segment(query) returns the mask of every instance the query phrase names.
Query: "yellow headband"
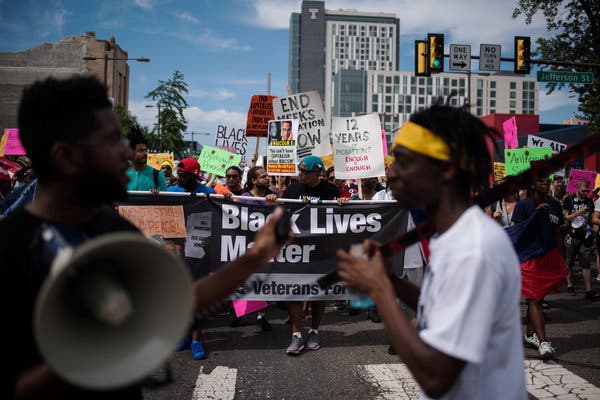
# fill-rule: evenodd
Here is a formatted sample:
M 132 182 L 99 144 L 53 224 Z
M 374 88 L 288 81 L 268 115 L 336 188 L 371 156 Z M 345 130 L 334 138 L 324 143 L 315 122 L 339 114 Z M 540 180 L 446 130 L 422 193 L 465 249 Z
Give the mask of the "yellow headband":
M 410 150 L 435 159 L 445 161 L 450 161 L 450 150 L 447 144 L 440 138 L 431 131 L 413 122 L 405 122 L 396 135 L 392 144 L 392 151 L 399 145 L 407 148 Z

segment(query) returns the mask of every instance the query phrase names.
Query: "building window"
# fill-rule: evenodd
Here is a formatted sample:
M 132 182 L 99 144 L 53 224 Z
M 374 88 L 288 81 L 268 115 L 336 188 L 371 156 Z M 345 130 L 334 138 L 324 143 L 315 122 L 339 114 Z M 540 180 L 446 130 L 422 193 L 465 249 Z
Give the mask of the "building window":
M 399 84 L 399 76 L 394 76 L 393 80 L 394 84 L 397 84 L 395 85 Z
M 515 108 L 516 106 L 516 102 L 514 100 L 510 100 L 509 103 L 509 107 L 511 108 Z
M 509 94 L 509 98 L 511 99 L 515 99 L 516 97 L 516 92 L 511 91 Z
M 418 92 L 419 95 L 424 95 L 425 93 L 425 88 L 423 87 L 419 87 Z
M 372 102 L 374 103 L 378 102 L 378 96 L 377 94 L 373 94 L 372 97 Z
M 510 89 L 512 90 L 516 89 L 516 82 L 510 82 Z
M 390 76 L 386 76 L 385 83 L 387 84 L 391 84 L 392 82 L 391 78 Z
M 495 98 L 496 96 L 496 92 L 497 91 L 494 90 L 490 91 L 490 96 L 491 98 Z
M 483 89 L 483 81 L 480 79 L 478 79 L 477 82 L 477 89 Z
M 495 107 L 496 105 L 496 100 L 490 100 L 489 104 L 491 108 L 492 107 Z
M 392 96 L 385 96 L 385 103 L 389 103 L 388 104 L 392 102 Z
M 482 108 L 477 108 L 476 111 L 476 115 L 478 116 L 482 116 Z
M 385 92 L 386 94 L 390 94 L 391 92 L 391 86 L 386 86 L 385 88 Z
M 424 85 L 425 83 L 425 78 L 421 77 L 420 77 L 418 82 L 420 86 L 421 85 Z
M 378 112 L 378 108 L 377 104 L 373 104 L 372 107 L 372 112 Z
M 490 114 L 495 114 L 496 112 L 496 110 L 494 109 L 490 109 Z
M 496 87 L 496 81 L 491 81 L 490 84 L 490 88 L 495 89 Z

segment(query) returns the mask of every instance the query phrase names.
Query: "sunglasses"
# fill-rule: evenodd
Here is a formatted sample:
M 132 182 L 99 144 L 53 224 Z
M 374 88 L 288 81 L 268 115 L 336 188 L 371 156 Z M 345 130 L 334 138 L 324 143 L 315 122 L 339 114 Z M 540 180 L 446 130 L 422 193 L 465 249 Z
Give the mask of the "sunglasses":
M 226 178 L 229 179 L 236 179 L 240 178 L 240 176 L 236 174 L 231 174 L 233 175 L 226 175 Z

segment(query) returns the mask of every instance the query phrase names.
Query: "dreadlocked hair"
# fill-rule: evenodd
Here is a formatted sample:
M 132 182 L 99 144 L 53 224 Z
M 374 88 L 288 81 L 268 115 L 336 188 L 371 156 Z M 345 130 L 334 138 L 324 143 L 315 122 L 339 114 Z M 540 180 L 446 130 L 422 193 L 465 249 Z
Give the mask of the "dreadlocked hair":
M 476 188 L 489 188 L 489 177 L 493 171 L 491 154 L 488 149 L 488 143 L 493 143 L 499 136 L 498 132 L 494 129 L 485 125 L 481 120 L 471 114 L 468 110 L 468 105 L 458 108 L 444 103 L 442 98 L 438 98 L 431 107 L 413 114 L 409 120 L 428 129 L 441 138 L 448 146 L 450 150 L 451 163 L 457 167 L 458 173 L 458 180 L 461 192 L 467 196 Z

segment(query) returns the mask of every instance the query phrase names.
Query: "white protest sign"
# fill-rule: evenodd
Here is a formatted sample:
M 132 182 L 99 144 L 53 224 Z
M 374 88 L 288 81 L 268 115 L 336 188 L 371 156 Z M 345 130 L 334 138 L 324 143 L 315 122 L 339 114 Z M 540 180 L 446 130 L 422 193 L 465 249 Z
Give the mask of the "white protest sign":
M 331 154 L 330 137 L 330 130 L 328 125 L 325 120 L 325 115 L 320 95 L 318 91 L 311 91 L 292 95 L 287 97 L 280 97 L 273 99 L 273 108 L 275 120 L 296 119 L 299 121 L 298 132 L 296 139 L 297 155 L 301 158 L 311 155 L 320 156 Z
M 223 124 L 217 125 L 215 147 L 219 148 L 242 155 L 245 155 L 248 142 L 245 133 L 245 128 L 230 126 Z
M 552 154 L 556 154 L 566 150 L 567 146 L 566 144 L 551 140 L 541 137 L 533 135 L 528 135 L 527 142 L 527 147 L 550 147 L 552 150 Z
M 297 167 L 298 161 L 296 147 L 296 139 L 298 136 L 298 131 L 299 121 L 294 119 L 292 120 L 285 119 L 283 120 L 271 120 L 268 124 L 267 164 L 267 171 L 269 175 L 292 176 L 297 175 Z
M 356 117 L 334 117 L 332 123 L 332 136 L 334 151 L 334 165 L 336 179 L 357 179 L 384 176 L 385 170 L 383 152 L 381 141 L 381 124 L 378 114 L 374 113 Z

